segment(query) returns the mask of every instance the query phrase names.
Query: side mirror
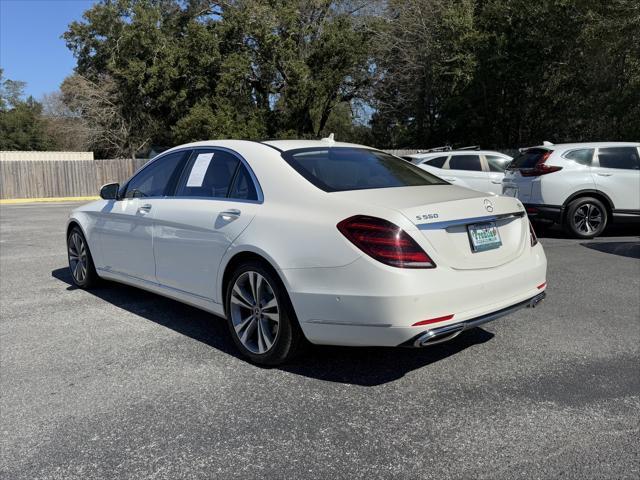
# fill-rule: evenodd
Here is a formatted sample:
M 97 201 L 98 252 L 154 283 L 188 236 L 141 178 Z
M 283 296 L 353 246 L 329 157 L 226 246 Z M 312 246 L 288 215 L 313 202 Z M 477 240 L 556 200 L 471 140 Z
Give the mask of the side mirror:
M 102 186 L 100 190 L 100 198 L 107 200 L 113 200 L 117 199 L 119 188 L 119 183 L 110 183 Z

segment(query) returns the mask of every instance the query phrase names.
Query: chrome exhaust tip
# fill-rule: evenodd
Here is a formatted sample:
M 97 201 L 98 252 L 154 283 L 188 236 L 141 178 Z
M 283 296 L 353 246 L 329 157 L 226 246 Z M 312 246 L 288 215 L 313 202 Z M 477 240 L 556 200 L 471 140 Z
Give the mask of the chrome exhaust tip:
M 416 339 L 414 343 L 414 347 L 421 348 L 435 345 L 449 341 L 458 336 L 465 328 L 464 324 L 456 324 L 442 327 L 429 330 L 425 332 Z
M 532 298 L 527 306 L 530 308 L 535 308 L 538 304 L 544 300 L 546 296 L 546 292 L 542 292 L 534 297 L 535 298 Z

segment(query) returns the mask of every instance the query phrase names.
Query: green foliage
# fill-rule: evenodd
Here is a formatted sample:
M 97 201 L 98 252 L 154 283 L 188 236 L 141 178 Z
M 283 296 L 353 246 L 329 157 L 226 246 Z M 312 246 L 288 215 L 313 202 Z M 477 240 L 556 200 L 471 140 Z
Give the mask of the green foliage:
M 356 16 L 343 7 L 348 3 L 322 0 L 304 1 L 275 0 L 270 2 L 251 0 L 225 3 L 223 8 L 216 2 L 204 0 L 105 0 L 85 12 L 83 21 L 72 23 L 63 37 L 78 59 L 76 72 L 99 87 L 105 78 L 116 84 L 114 102 L 119 105 L 124 122 L 135 127 L 124 133 L 139 138 L 120 142 L 129 145 L 168 145 L 190 140 L 227 137 L 255 139 L 293 135 L 299 137 L 317 136 L 323 133 L 335 106 L 363 95 L 367 84 L 368 41 L 370 34 Z
M 251 139 L 264 138 L 264 123 L 258 116 L 242 117 L 234 105 L 229 102 L 224 101 L 214 107 L 204 104 L 199 104 L 190 109 L 187 115 L 178 121 L 172 130 L 175 143 L 185 143 L 205 139 L 220 138 Z
M 611 140 L 637 140 L 640 136 L 640 7 L 637 0 L 393 0 L 382 1 L 322 0 L 102 0 L 86 11 L 82 21 L 73 22 L 63 36 L 77 59 L 76 73 L 63 82 L 61 97 L 69 114 L 56 119 L 55 132 L 75 127 L 82 130 L 75 143 L 87 144 L 100 156 L 132 156 L 152 147 L 212 138 L 317 138 L 334 132 L 339 140 L 371 143 L 381 147 L 423 147 L 447 144 L 480 144 L 486 147 L 516 147 L 550 141 Z M 2 144 L 39 149 L 48 142 L 40 127 L 38 103 L 22 100 L 22 82 L 2 81 L 0 91 Z
M 24 82 L 4 79 L 2 70 L 0 68 L 0 150 L 46 150 L 52 147 L 54 141 L 47 135 L 45 125 L 41 117 L 42 106 L 31 97 L 23 101 Z
M 21 81 L 16 81 L 4 78 L 4 74 L 3 69 L 0 68 L 0 111 L 5 111 L 20 104 L 21 103 L 21 99 L 24 95 L 24 88 L 26 87 L 26 83 Z
M 377 79 L 373 93 L 374 103 L 377 111 L 373 118 L 372 127 L 379 144 L 392 145 L 425 145 L 446 141 L 452 119 L 443 114 L 455 105 L 461 92 L 472 80 L 477 58 L 472 48 L 478 37 L 474 24 L 474 3 L 470 0 L 399 0 L 390 2 L 386 12 L 387 22 L 379 29 L 376 55 Z
M 377 109 L 372 126 L 379 145 L 420 146 L 446 144 L 480 144 L 487 147 L 513 147 L 538 144 L 545 140 L 555 141 L 638 140 L 640 135 L 640 4 L 633 0 L 616 0 L 605 2 L 597 0 L 502 0 L 468 1 L 409 0 L 389 5 L 399 9 L 388 29 L 402 39 L 415 37 L 415 41 L 405 41 L 408 50 L 401 55 L 384 50 L 379 55 L 382 81 L 373 93 Z M 397 76 L 396 71 L 412 73 Z

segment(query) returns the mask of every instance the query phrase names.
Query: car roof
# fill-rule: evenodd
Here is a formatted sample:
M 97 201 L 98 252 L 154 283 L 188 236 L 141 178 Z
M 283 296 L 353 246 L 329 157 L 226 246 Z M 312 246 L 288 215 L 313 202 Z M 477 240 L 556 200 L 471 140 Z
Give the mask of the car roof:
M 509 155 L 496 151 L 486 150 L 452 150 L 448 151 L 430 152 L 403 155 L 403 157 L 413 158 L 420 159 L 429 157 L 433 157 L 448 156 L 452 154 L 475 154 L 494 155 L 498 155 L 502 156 L 509 157 Z
M 374 149 L 371 147 L 357 144 L 342 142 L 338 142 L 327 139 L 320 140 L 270 140 L 259 143 L 269 145 L 283 151 L 285 151 L 305 148 L 340 147 L 346 147 L 359 148 Z
M 336 142 L 330 139 L 314 140 L 277 140 L 261 141 L 222 139 L 220 140 L 208 140 L 200 141 L 179 145 L 162 152 L 160 155 L 183 149 L 208 147 L 228 148 L 233 150 L 246 149 L 247 147 L 263 145 L 271 147 L 279 151 L 285 151 L 304 148 L 331 147 L 344 147 L 361 148 L 373 150 L 375 149 L 368 146 L 342 142 Z
M 605 142 L 586 142 L 566 143 L 541 145 L 528 147 L 521 150 L 526 150 L 532 148 L 541 148 L 549 150 L 564 150 L 576 148 L 593 148 L 604 147 L 627 146 L 636 147 L 640 146 L 640 143 L 636 142 L 614 142 L 609 141 Z

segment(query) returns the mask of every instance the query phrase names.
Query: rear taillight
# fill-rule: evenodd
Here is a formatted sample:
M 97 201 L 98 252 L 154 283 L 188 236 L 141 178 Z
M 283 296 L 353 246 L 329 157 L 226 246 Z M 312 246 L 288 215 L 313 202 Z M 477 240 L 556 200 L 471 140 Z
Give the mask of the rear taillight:
M 530 242 L 532 247 L 538 244 L 538 241 L 537 236 L 534 230 L 533 226 L 529 220 L 530 239 Z
M 349 240 L 361 250 L 373 258 L 385 264 L 401 268 L 434 268 L 435 264 L 419 245 L 404 231 L 399 227 L 388 221 L 374 217 L 358 215 L 341 221 L 337 226 L 338 230 Z
M 523 177 L 536 176 L 544 175 L 558 171 L 562 169 L 562 167 L 556 166 L 549 166 L 545 164 L 545 163 L 552 153 L 552 151 L 548 151 L 542 155 L 533 168 L 529 169 L 524 169 L 520 171 L 520 172 Z

